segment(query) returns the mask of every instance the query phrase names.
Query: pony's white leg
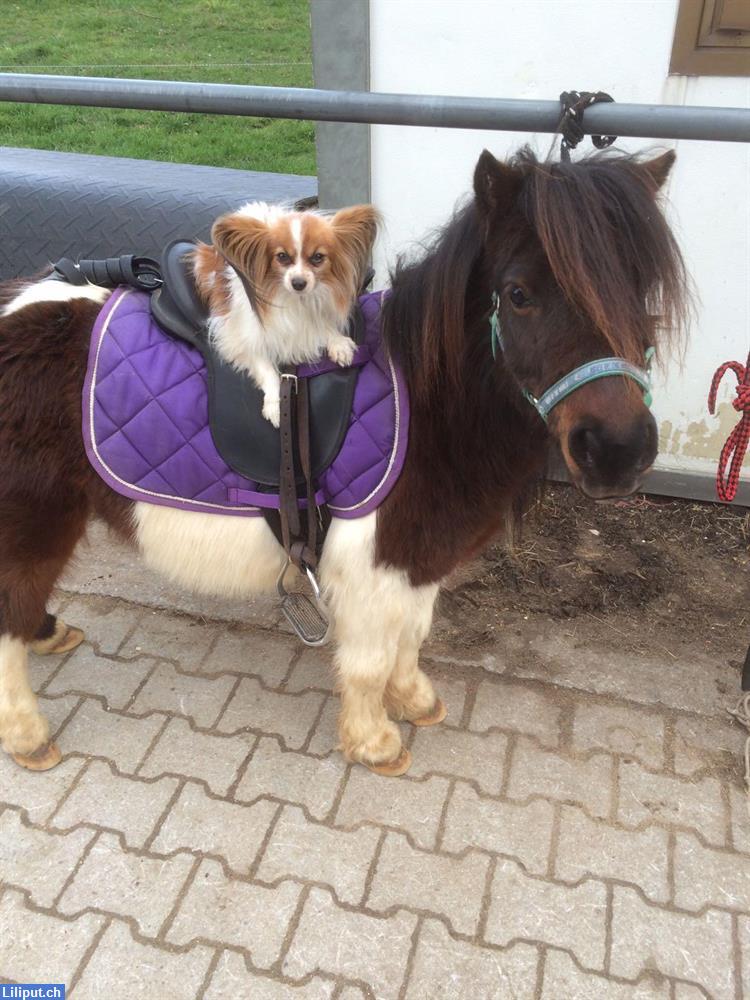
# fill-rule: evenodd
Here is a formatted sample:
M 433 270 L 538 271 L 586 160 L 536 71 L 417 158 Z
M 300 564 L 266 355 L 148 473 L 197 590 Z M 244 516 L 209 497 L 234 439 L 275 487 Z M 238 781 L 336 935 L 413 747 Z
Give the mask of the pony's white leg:
M 335 619 L 337 647 L 335 659 L 340 679 L 342 705 L 339 720 L 339 732 L 343 752 L 349 760 L 360 761 L 384 773 L 397 774 L 408 768 L 408 754 L 402 751 L 399 729 L 388 718 L 384 702 L 386 685 L 396 665 L 400 638 L 414 603 L 414 595 L 431 588 L 412 588 L 403 572 L 374 564 L 375 513 L 364 518 L 350 521 L 334 519 L 327 537 L 321 567 L 321 577 L 329 604 Z
M 395 663 L 385 690 L 385 704 L 390 718 L 424 724 L 442 721 L 444 711 L 431 682 L 418 665 L 420 649 L 430 630 L 438 585 L 426 587 L 412 588 L 409 603 L 404 609 L 405 619 L 399 638 Z
M 39 712 L 36 698 L 29 685 L 27 645 L 24 641 L 7 635 L 0 636 L 0 739 L 5 750 L 14 756 L 17 762 L 23 766 L 38 770 L 43 770 L 53 766 L 60 761 L 60 754 L 55 746 L 49 744 L 49 727 L 46 718 Z

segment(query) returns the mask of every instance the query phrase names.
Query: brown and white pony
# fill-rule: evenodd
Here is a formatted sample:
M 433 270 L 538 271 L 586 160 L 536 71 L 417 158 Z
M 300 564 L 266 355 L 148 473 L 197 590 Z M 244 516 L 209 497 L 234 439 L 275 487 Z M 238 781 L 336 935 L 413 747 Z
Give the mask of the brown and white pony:
M 623 154 L 596 155 L 572 164 L 539 162 L 526 150 L 506 164 L 483 152 L 475 170 L 473 199 L 453 217 L 418 262 L 398 264 L 382 318 L 387 346 L 403 367 L 412 397 L 408 455 L 398 483 L 377 512 L 358 520 L 333 520 L 319 568 L 336 624 L 336 661 L 342 697 L 339 731 L 344 755 L 383 773 L 402 773 L 410 763 L 394 721 L 439 722 L 445 713 L 418 661 L 420 647 L 428 633 L 440 582 L 457 564 L 479 552 L 500 530 L 543 470 L 548 443 L 558 441 L 574 483 L 593 498 L 632 494 L 656 455 L 656 426 L 636 384 L 623 376 L 603 378 L 579 388 L 556 406 L 545 425 L 520 388 L 538 397 L 559 378 L 587 361 L 614 356 L 639 365 L 661 332 L 679 327 L 685 307 L 685 278 L 681 257 L 655 198 L 674 161 L 672 152 L 646 162 Z M 92 517 L 101 518 L 138 548 L 147 562 L 188 587 L 213 594 L 238 596 L 274 586 L 284 554 L 263 520 L 182 511 L 128 500 L 110 491 L 87 462 L 81 435 L 81 397 L 90 333 L 106 290 L 42 281 L 6 285 L 0 292 L 0 731 L 4 748 L 26 767 L 44 769 L 61 759 L 27 680 L 27 649 L 70 646 L 81 638 L 45 612 L 50 593 Z M 489 324 L 496 305 L 504 347 L 493 360 Z

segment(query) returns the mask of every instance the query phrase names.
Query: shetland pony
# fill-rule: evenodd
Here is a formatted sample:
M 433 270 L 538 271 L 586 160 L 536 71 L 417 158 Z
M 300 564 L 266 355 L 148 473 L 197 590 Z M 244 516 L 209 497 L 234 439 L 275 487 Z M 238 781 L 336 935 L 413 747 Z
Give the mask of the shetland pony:
M 614 356 L 642 366 L 645 352 L 685 318 L 685 276 L 680 254 L 655 198 L 675 159 L 671 152 L 645 162 L 624 154 L 602 154 L 572 164 L 541 162 L 526 150 L 505 164 L 484 151 L 475 169 L 473 197 L 441 231 L 419 261 L 398 263 L 381 318 L 385 342 L 405 374 L 411 397 L 410 439 L 404 469 L 392 492 L 376 512 L 357 520 L 333 519 L 319 569 L 336 625 L 336 663 L 341 687 L 340 740 L 345 756 L 381 773 L 402 774 L 410 764 L 394 719 L 428 725 L 446 714 L 418 660 L 420 647 L 428 633 L 440 582 L 460 562 L 483 550 L 542 473 L 549 441 L 558 441 L 572 480 L 593 499 L 633 493 L 656 455 L 656 428 L 640 391 L 627 377 L 607 377 L 583 385 L 555 406 L 546 423 L 529 401 L 583 362 Z M 110 491 L 87 462 L 81 435 L 81 395 L 90 333 L 106 291 L 44 282 L 8 285 L 0 298 L 7 306 L 0 320 L 0 736 L 5 747 L 23 767 L 51 768 L 60 758 L 27 680 L 27 648 L 68 647 L 81 637 L 45 612 L 50 593 L 92 516 L 102 519 L 139 549 L 148 563 L 190 588 L 234 596 L 273 586 L 285 555 L 263 520 L 182 511 L 128 500 Z M 501 348 L 493 359 L 492 318 Z

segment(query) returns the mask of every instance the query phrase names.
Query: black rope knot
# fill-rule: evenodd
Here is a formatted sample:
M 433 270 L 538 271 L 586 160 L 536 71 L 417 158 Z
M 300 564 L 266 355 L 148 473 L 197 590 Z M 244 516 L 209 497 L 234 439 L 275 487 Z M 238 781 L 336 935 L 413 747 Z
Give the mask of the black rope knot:
M 614 98 L 604 92 L 583 92 L 572 91 L 560 93 L 560 100 L 562 111 L 558 129 L 562 136 L 561 145 L 561 159 L 565 162 L 570 162 L 570 150 L 575 149 L 585 135 L 583 120 L 585 109 L 595 103 L 608 102 L 613 102 Z M 596 148 L 603 149 L 611 145 L 616 141 L 617 137 L 610 135 L 591 135 L 592 141 Z

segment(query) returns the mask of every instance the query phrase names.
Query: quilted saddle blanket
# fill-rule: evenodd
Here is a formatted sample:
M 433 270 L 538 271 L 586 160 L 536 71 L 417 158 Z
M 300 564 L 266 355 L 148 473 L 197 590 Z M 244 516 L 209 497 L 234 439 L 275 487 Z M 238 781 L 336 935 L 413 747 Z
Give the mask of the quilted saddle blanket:
M 163 331 L 151 315 L 148 295 L 122 287 L 110 296 L 97 318 L 92 336 L 83 395 L 83 435 L 90 464 L 113 490 L 133 500 L 203 512 L 245 516 L 260 516 L 262 507 L 279 507 L 278 494 L 265 492 L 229 467 L 217 450 L 210 431 L 207 375 L 203 357 L 195 347 Z M 366 360 L 359 369 L 348 426 L 338 453 L 317 479 L 317 500 L 328 505 L 333 517 L 356 518 L 370 513 L 386 498 L 401 472 L 408 442 L 409 400 L 403 375 L 382 348 L 379 320 L 382 292 L 364 294 L 359 301 L 364 321 L 364 336 L 358 352 L 365 351 Z

